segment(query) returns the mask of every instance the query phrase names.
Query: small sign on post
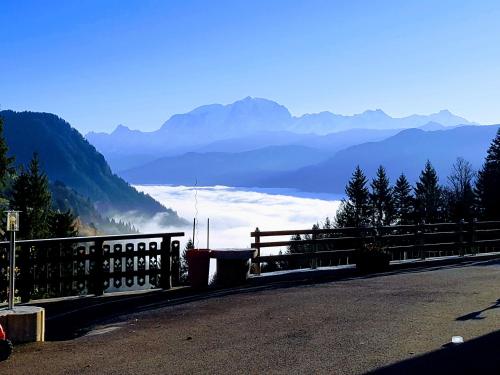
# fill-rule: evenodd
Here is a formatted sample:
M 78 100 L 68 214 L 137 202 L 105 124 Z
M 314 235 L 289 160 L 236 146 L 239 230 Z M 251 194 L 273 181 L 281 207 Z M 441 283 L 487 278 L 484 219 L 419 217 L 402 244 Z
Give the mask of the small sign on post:
M 19 230 L 19 211 L 7 211 L 7 231 L 12 232 L 20 231 Z
M 12 310 L 14 307 L 15 285 L 15 234 L 19 229 L 19 211 L 6 211 L 7 215 L 7 231 L 10 232 L 10 241 L 9 264 L 9 289 L 8 308 Z

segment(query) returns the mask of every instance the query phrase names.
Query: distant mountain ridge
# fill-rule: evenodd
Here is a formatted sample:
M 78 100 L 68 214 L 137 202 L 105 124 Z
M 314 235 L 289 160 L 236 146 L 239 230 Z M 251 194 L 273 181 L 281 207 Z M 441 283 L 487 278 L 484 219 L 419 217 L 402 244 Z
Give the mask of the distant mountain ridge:
M 298 169 L 294 171 L 276 174 L 265 180 L 259 180 L 259 187 L 287 187 L 312 192 L 343 193 L 345 185 L 357 164 L 361 167 L 370 179 L 374 176 L 379 165 L 384 165 L 392 182 L 403 172 L 412 183 L 416 180 L 426 161 L 430 160 L 441 178 L 441 183 L 446 184 L 446 178 L 451 172 L 452 166 L 458 156 L 468 160 L 477 171 L 482 166 L 490 143 L 500 125 L 489 126 L 465 126 L 445 130 L 429 131 L 418 129 L 410 129 L 404 130 L 393 136 L 379 142 L 369 142 L 347 148 L 338 152 L 332 157 L 320 163 Z
M 447 184 L 446 180 L 457 157 L 461 157 L 469 161 L 476 170 L 482 166 L 488 147 L 500 125 L 482 126 L 438 127 L 438 130 L 406 129 L 378 140 L 364 142 L 344 148 L 339 147 L 336 152 L 328 153 L 328 147 L 320 148 L 326 137 L 331 136 L 335 141 L 335 134 L 304 140 L 311 146 L 269 146 L 245 152 L 216 152 L 192 153 L 162 158 L 135 168 L 121 172 L 121 176 L 132 183 L 192 185 L 196 179 L 202 185 L 225 185 L 241 187 L 292 188 L 309 192 L 343 194 L 345 185 L 356 166 L 360 165 L 369 178 L 373 177 L 379 165 L 385 166 L 393 183 L 401 173 L 405 173 L 411 182 L 415 182 L 428 159 L 438 171 L 442 184 Z M 427 127 L 434 128 L 436 124 L 432 123 Z
M 370 110 L 351 116 L 338 115 L 330 112 L 323 112 L 316 114 L 308 114 L 298 117 L 292 116 L 286 107 L 270 100 L 248 97 L 228 105 L 214 104 L 199 107 L 187 113 L 173 115 L 157 131 L 143 132 L 120 125 L 110 134 L 90 132 L 85 136 L 106 158 L 115 171 L 127 169 L 141 164 L 135 161 L 148 162 L 160 157 L 178 155 L 186 152 L 197 151 L 210 144 L 233 139 L 250 138 L 260 133 L 307 134 L 324 135 L 357 129 L 364 129 L 380 131 L 394 130 L 424 126 L 430 122 L 445 126 L 468 125 L 472 123 L 445 110 L 429 115 L 413 115 L 401 118 L 394 118 L 379 110 Z M 275 145 L 284 144 L 277 137 Z
M 236 153 L 215 152 L 199 153 L 190 152 L 179 156 L 164 157 L 120 173 L 121 176 L 131 183 L 144 184 L 179 184 L 192 185 L 196 183 L 203 186 L 210 185 L 226 185 L 230 186 L 251 184 L 259 178 L 269 177 L 274 173 L 309 165 L 328 158 L 328 154 L 315 149 L 303 146 L 270 146 L 261 149 Z
M 312 132 L 318 134 L 328 134 L 334 132 L 363 128 L 366 129 L 393 129 L 416 128 L 424 126 L 428 123 L 437 123 L 443 126 L 470 125 L 474 124 L 464 118 L 454 115 L 449 110 L 442 110 L 437 113 L 426 115 L 412 115 L 400 118 L 395 118 L 388 115 L 380 109 L 375 110 L 368 110 L 360 114 L 356 114 L 351 116 L 338 115 L 330 112 L 323 112 L 316 114 L 307 114 L 295 119 L 294 124 L 292 129 L 297 132 L 302 133 Z

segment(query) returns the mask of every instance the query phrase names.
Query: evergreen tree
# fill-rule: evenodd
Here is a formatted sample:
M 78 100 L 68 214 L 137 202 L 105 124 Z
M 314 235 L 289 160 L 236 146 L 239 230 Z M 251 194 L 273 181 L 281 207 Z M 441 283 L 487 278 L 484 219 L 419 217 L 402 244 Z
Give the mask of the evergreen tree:
M 50 236 L 50 227 L 49 220 L 51 213 L 51 195 L 47 176 L 40 170 L 40 165 L 38 156 L 35 152 L 29 166 L 28 171 L 22 169 L 14 183 L 13 188 L 13 198 L 11 203 L 13 208 L 22 212 L 22 219 L 19 236 L 25 239 L 46 238 Z
M 489 220 L 500 218 L 500 135 L 500 129 L 499 129 L 488 150 L 485 162 L 482 168 L 479 172 L 476 186 L 477 204 L 481 218 Z
M 447 215 L 449 220 L 456 222 L 462 219 L 469 220 L 473 219 L 475 216 L 475 196 L 473 186 L 473 181 L 476 174 L 472 167 L 471 163 L 462 158 L 458 158 L 453 166 L 451 175 L 448 178 L 448 186 L 445 190 L 445 194 L 447 210 Z
M 403 225 L 413 224 L 414 210 L 414 199 L 412 195 L 412 188 L 404 174 L 401 174 L 397 180 L 393 190 L 394 204 L 394 210 L 395 218 L 398 224 Z
M 379 166 L 376 175 L 371 184 L 370 202 L 372 207 L 372 224 L 377 226 L 384 225 L 390 225 L 394 219 L 394 209 L 393 190 L 390 186 L 390 183 L 385 169 L 383 166 Z
M 295 243 L 288 245 L 287 252 L 289 254 L 301 253 L 304 252 L 304 245 L 299 243 Z M 301 241 L 302 239 L 299 233 L 295 235 L 292 235 L 290 238 L 291 241 Z
M 8 149 L 3 133 L 3 120 L 0 116 L 0 208 L 2 211 L 7 208 L 8 204 L 5 194 L 5 189 L 8 183 L 9 178 L 14 171 L 12 164 L 14 159 L 11 157 L 7 157 Z
M 367 186 L 367 180 L 362 170 L 357 166 L 345 189 L 347 199 L 343 200 L 337 212 L 335 221 L 337 227 L 360 227 L 369 224 L 371 215 L 371 211 L 369 203 L 369 192 Z
M 181 285 L 184 285 L 188 283 L 188 271 L 187 254 L 187 250 L 193 249 L 195 247 L 191 238 L 189 238 L 181 255 L 179 276 L 180 280 L 179 281 Z
M 415 208 L 417 219 L 420 221 L 424 221 L 427 223 L 433 223 L 443 219 L 443 197 L 442 188 L 439 186 L 437 173 L 431 163 L 427 161 L 424 169 L 421 173 L 415 189 Z
M 68 237 L 75 237 L 78 233 L 76 222 L 76 218 L 69 209 L 68 211 L 64 212 L 55 211 L 51 211 L 49 217 L 49 229 L 51 237 L 59 238 Z

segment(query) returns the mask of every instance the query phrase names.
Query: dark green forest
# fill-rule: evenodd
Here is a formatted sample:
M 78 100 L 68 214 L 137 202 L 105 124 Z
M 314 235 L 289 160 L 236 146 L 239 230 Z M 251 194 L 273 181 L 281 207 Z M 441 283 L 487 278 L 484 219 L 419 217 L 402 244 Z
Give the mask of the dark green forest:
M 182 222 L 175 212 L 163 206 L 148 195 L 138 192 L 123 180 L 112 173 L 104 158 L 79 133 L 63 120 L 52 114 L 42 113 L 2 111 L 0 115 L 0 203 L 2 210 L 11 209 L 22 211 L 21 238 L 33 238 L 62 237 L 75 235 L 79 232 L 84 235 L 131 233 L 138 231 L 132 225 L 109 218 L 121 213 L 134 212 L 140 217 L 150 217 L 160 212 L 165 213 L 169 224 Z
M 61 181 L 82 196 L 90 199 L 97 210 L 106 216 L 113 216 L 117 213 L 134 212 L 139 216 L 147 218 L 159 212 L 165 213 L 170 225 L 175 225 L 183 222 L 174 211 L 165 207 L 148 195 L 139 192 L 122 179 L 114 174 L 104 158 L 93 146 L 89 144 L 81 134 L 68 123 L 54 114 L 33 112 L 16 112 L 8 110 L 0 112 L 4 122 L 4 135 L 8 149 L 8 155 L 15 156 L 13 166 L 17 168 L 28 165 L 35 151 L 38 154 L 41 166 L 51 182 Z

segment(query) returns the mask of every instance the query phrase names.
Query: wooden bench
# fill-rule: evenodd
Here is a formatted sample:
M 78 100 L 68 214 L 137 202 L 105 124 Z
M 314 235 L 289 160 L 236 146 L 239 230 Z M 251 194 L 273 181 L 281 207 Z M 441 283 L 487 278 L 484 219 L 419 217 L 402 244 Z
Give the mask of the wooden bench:
M 212 249 L 210 252 L 210 257 L 217 259 L 217 269 L 216 280 L 217 284 L 224 286 L 234 286 L 244 284 L 249 276 L 250 272 L 251 260 L 257 256 L 257 249 L 248 248 L 242 249 L 231 248 L 227 249 Z

